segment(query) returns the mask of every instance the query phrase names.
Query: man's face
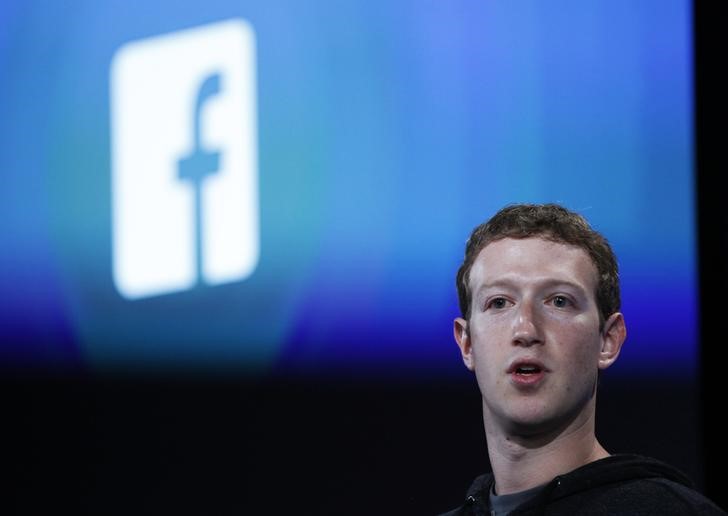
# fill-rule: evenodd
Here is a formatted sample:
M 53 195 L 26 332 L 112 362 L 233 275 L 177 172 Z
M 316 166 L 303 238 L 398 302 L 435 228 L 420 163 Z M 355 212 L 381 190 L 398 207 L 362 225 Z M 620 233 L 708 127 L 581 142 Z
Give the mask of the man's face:
M 475 372 L 482 395 L 486 425 L 495 424 L 507 431 L 524 434 L 538 433 L 570 425 L 590 416 L 594 409 L 593 399 L 598 370 L 608 367 L 616 358 L 625 336 L 622 314 L 614 314 L 606 321 L 602 333 L 599 328 L 599 311 L 596 303 L 597 271 L 588 254 L 580 248 L 537 238 L 515 239 L 507 238 L 490 243 L 478 254 L 470 273 L 472 302 L 469 322 L 459 318 L 455 322 L 455 335 L 462 352 L 466 366 Z

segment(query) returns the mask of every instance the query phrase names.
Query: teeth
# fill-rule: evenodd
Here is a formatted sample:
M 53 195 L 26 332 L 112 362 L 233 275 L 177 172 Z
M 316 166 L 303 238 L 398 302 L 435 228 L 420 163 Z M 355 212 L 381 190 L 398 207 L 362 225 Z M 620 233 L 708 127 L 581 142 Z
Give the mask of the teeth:
M 534 366 L 521 366 L 523 367 L 518 367 L 517 372 L 520 373 L 525 374 L 529 374 L 534 373 L 538 371 L 538 368 Z

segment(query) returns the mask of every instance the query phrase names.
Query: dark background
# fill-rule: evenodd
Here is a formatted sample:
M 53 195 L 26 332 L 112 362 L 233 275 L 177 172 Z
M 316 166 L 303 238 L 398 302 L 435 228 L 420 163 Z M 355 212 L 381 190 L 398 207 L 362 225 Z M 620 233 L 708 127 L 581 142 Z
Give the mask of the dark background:
M 695 126 L 698 227 L 700 277 L 701 383 L 703 454 L 705 477 L 705 492 L 724 509 L 728 509 L 728 496 L 723 481 L 726 461 L 728 457 L 724 443 L 726 434 L 723 428 L 725 409 L 724 359 L 726 342 L 725 331 L 727 279 L 728 241 L 728 218 L 725 200 L 728 194 L 726 151 L 728 147 L 726 92 L 726 50 L 728 43 L 725 9 L 716 3 L 694 2 L 695 66 Z
M 2 513 L 153 514 L 435 514 L 458 505 L 472 478 L 487 468 L 478 386 L 465 371 L 460 381 L 426 383 L 419 379 L 363 379 L 251 378 L 93 376 L 86 374 L 55 376 L 46 372 L 15 371 L 3 373 L 2 390 L 4 468 L 13 480 L 4 490 Z M 721 359 L 725 338 L 726 239 L 728 223 L 724 208 L 726 189 L 724 77 L 725 17 L 719 7 L 706 2 L 695 6 L 696 184 L 699 228 L 701 367 L 699 387 L 659 379 L 646 370 L 643 380 L 604 376 L 599 393 L 597 428 L 599 439 L 611 452 L 635 452 L 660 458 L 686 471 L 706 494 L 726 509 L 728 500 L 720 478 L 726 457 L 721 420 L 725 409 Z M 674 443 L 696 443 L 692 448 Z
M 472 478 L 485 470 L 487 462 L 477 386 L 472 382 L 438 384 L 377 382 L 358 383 L 272 380 L 261 382 L 209 380 L 107 378 L 81 381 L 60 380 L 7 385 L 5 391 L 12 390 L 11 417 L 22 422 L 20 435 L 13 437 L 19 468 L 13 475 L 22 488 L 14 493 L 22 514 L 35 514 L 58 508 L 90 514 L 435 514 L 460 504 Z M 642 384 L 613 382 L 603 378 L 597 419 L 601 441 L 611 451 L 637 452 L 662 458 L 682 467 L 697 480 L 703 472 L 696 469 L 697 449 L 675 449 L 672 443 L 697 441 L 695 423 L 699 416 L 694 392 L 678 384 L 665 387 L 664 382 L 646 381 Z

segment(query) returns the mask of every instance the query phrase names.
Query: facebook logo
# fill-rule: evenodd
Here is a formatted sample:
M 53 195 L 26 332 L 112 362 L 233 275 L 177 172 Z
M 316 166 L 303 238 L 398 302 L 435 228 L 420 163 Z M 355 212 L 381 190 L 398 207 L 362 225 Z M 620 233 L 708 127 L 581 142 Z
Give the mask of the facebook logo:
M 111 63 L 111 99 L 113 264 L 114 284 L 126 299 L 135 299 L 181 291 L 204 285 L 215 285 L 243 280 L 253 272 L 258 262 L 259 242 L 254 32 L 246 21 L 235 19 L 127 43 L 116 52 Z

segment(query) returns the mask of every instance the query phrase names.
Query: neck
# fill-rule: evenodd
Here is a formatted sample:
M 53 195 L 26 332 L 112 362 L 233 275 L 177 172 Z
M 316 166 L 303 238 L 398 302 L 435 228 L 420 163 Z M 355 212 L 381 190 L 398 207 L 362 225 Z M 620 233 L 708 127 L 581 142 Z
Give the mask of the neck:
M 563 427 L 537 433 L 526 433 L 501 429 L 486 421 L 485 426 L 489 456 L 495 479 L 495 490 L 498 495 L 509 494 L 532 488 L 549 482 L 556 476 L 567 473 L 579 467 L 610 455 L 596 439 L 594 425 L 594 409 L 593 405 L 589 409 Z

